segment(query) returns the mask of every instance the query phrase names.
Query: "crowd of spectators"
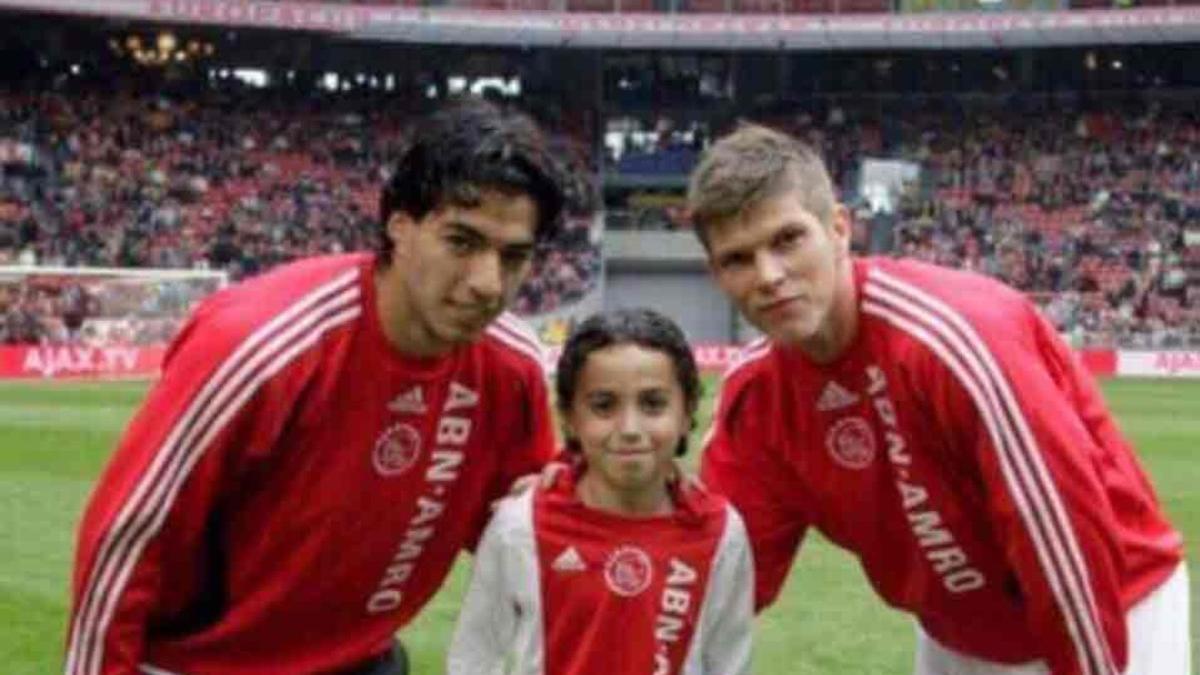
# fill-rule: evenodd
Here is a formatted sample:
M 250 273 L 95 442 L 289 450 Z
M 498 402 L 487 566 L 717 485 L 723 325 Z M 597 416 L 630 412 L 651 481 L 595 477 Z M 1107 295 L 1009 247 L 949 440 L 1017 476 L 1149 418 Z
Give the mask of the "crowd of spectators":
M 221 269 L 236 280 L 303 256 L 368 249 L 376 246 L 378 192 L 403 138 L 403 125 L 425 102 L 407 108 L 396 97 L 287 95 L 243 89 L 226 92 L 207 90 L 185 98 L 91 90 L 73 93 L 0 91 L 0 151 L 0 189 L 0 265 Z M 573 217 L 564 244 L 553 256 L 539 255 L 538 270 L 518 301 L 526 313 L 543 312 L 583 294 L 597 282 L 598 257 L 587 218 Z M 56 287 L 4 292 L 5 319 L 0 340 L 14 342 L 63 338 Z M 555 137 L 560 155 L 582 166 L 581 144 L 561 135 Z M 571 203 L 583 212 L 590 208 L 588 181 L 580 173 Z
M 1076 106 L 1042 100 L 930 101 L 920 106 L 882 107 L 879 101 L 844 102 L 798 113 L 762 115 L 755 119 L 798 135 L 821 150 L 846 202 L 856 205 L 861 250 L 898 254 L 985 272 L 1035 296 L 1058 327 L 1081 344 L 1166 347 L 1200 343 L 1200 117 L 1191 98 L 1177 105 L 1167 100 L 1114 100 Z M 859 195 L 859 170 L 863 157 L 899 159 L 920 167 L 920 177 L 898 196 L 894 214 L 877 213 Z M 687 218 L 678 205 L 639 207 L 636 198 L 627 203 L 636 206 L 612 221 L 643 227 L 687 228 Z M 677 161 L 680 138 L 663 135 L 662 154 Z M 636 169 L 657 166 L 655 161 L 638 157 Z M 657 152 L 652 144 L 643 154 Z
M 1045 102 L 939 102 L 893 110 L 869 101 L 780 108 L 760 119 L 800 136 L 822 150 L 841 192 L 853 203 L 860 163 L 864 157 L 900 158 L 920 167 L 920 180 L 911 184 L 890 215 L 857 209 L 864 250 L 880 251 L 873 233 L 888 232 L 886 251 L 991 274 L 1036 297 L 1059 328 L 1083 343 L 1166 347 L 1200 342 L 1200 124 L 1194 106 L 1138 99 L 1072 107 Z M 114 91 L 0 91 L 0 264 L 222 269 L 235 280 L 301 256 L 371 248 L 375 245 L 377 192 L 402 141 L 404 121 L 426 104 L 367 94 L 330 97 L 273 92 L 205 90 L 189 97 Z M 515 304 L 522 314 L 542 314 L 577 300 L 595 286 L 602 262 L 592 218 L 574 214 L 563 238 L 538 253 L 535 272 Z M 4 317 L 0 341 L 69 340 L 78 333 L 61 320 L 66 296 L 61 286 L 22 291 L 0 286 Z M 615 172 L 684 175 L 712 134 L 707 127 L 660 125 L 659 143 L 630 143 L 626 154 L 608 166 Z M 686 228 L 686 213 L 671 199 L 646 198 L 652 218 L 610 218 L 610 228 L 629 221 Z M 586 167 L 588 140 L 557 135 L 563 155 Z M 573 201 L 586 213 L 591 190 L 581 178 Z
M 910 129 L 917 141 L 905 151 L 929 169 L 930 195 L 903 200 L 898 224 L 900 252 L 990 274 L 1038 297 L 1050 319 L 1078 342 L 1155 348 L 1180 346 L 1200 342 L 1200 241 L 1188 237 L 1200 236 L 1200 122 L 1193 107 L 1134 102 L 1071 115 L 1035 107 L 1025 113 L 977 113 L 967 117 L 952 138 L 931 122 Z

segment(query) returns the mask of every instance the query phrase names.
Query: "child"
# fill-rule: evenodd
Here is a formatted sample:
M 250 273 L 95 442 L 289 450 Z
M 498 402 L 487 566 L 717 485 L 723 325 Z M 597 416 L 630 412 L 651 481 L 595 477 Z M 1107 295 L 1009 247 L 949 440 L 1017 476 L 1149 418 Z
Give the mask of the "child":
M 573 464 L 548 490 L 532 490 L 500 504 L 477 550 L 472 581 L 450 648 L 447 671 L 452 675 L 499 673 L 570 675 L 733 674 L 749 672 L 753 571 L 744 527 L 738 514 L 722 499 L 680 478 L 673 458 L 684 453 L 702 389 L 691 350 L 678 326 L 651 310 L 624 310 L 592 316 L 577 327 L 564 348 L 556 376 L 557 399 Z

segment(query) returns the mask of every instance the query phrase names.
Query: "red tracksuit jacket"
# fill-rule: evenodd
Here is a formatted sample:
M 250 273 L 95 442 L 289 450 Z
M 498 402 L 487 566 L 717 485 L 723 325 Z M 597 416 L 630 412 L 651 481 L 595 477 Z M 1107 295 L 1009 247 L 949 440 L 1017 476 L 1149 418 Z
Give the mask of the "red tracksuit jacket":
M 755 554 L 758 606 L 774 600 L 807 527 L 812 526 L 858 557 L 875 590 L 891 605 L 914 613 L 928 633 L 945 645 L 980 658 L 1002 662 L 1045 659 L 1058 675 L 1116 675 L 1127 659 L 1125 611 L 1167 577 L 1182 560 L 1181 538 L 1166 520 L 1150 484 L 1092 381 L 1054 330 L 1021 294 L 984 277 L 907 261 L 863 259 L 854 263 L 860 320 L 856 340 L 836 362 L 819 367 L 794 350 L 763 342 L 752 344 L 726 377 L 714 431 L 703 459 L 702 478 L 711 488 L 728 496 L 745 518 Z
M 298 673 L 349 669 L 379 653 L 438 589 L 460 549 L 473 544 L 487 520 L 489 504 L 519 475 L 537 470 L 555 451 L 540 353 L 535 339 L 509 316 L 496 321 L 478 342 L 435 359 L 408 359 L 394 351 L 384 337 L 375 308 L 374 256 L 360 254 L 304 260 L 216 294 L 202 303 L 169 352 L 162 377 L 132 422 L 97 486 L 80 526 L 66 667 L 70 675 L 133 673 L 141 666 L 187 673 Z
M 674 491 L 676 510 L 671 515 L 633 518 L 587 508 L 576 496 L 574 479 L 564 475 L 553 488 L 502 502 L 476 552 L 471 585 L 459 617 L 448 660 L 448 675 L 746 675 L 750 669 L 753 582 L 749 546 L 741 519 L 725 500 L 690 485 Z

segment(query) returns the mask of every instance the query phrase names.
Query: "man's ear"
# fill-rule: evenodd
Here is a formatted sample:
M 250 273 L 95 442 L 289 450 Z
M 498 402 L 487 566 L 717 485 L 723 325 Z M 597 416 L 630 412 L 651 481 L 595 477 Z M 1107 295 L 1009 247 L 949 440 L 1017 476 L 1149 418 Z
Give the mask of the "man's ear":
M 393 246 L 393 257 L 403 257 L 411 248 L 411 242 L 416 230 L 417 224 L 410 215 L 402 210 L 396 210 L 390 216 L 386 226 L 387 235 Z
M 840 253 L 844 256 L 849 254 L 851 240 L 853 235 L 853 217 L 850 211 L 844 204 L 836 203 L 832 215 L 831 230 L 834 237 L 837 242 Z

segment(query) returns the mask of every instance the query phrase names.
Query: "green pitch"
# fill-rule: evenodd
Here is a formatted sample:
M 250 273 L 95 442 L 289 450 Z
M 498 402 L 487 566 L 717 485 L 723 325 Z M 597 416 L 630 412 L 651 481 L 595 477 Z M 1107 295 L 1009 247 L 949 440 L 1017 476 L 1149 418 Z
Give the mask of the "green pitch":
M 0 384 L 0 627 L 0 672 L 8 674 L 42 674 L 61 670 L 74 527 L 91 485 L 146 388 L 143 384 Z M 765 674 L 861 675 L 911 673 L 912 625 L 907 617 L 887 609 L 874 599 L 853 559 L 815 536 L 809 536 L 780 602 L 757 620 L 755 673 Z M 1191 563 L 1193 609 L 1200 593 L 1200 436 L 1200 382 L 1125 381 L 1107 383 L 1105 389 L 1122 425 L 1134 439 L 1174 522 L 1184 531 Z M 440 673 L 443 652 L 466 581 L 468 564 L 461 562 L 446 587 L 403 636 L 413 656 L 416 673 Z M 1200 664 L 1200 639 L 1193 638 L 1194 660 Z M 703 410 L 702 429 L 707 425 L 711 396 Z M 1198 617 L 1193 616 L 1193 636 L 1197 631 Z

